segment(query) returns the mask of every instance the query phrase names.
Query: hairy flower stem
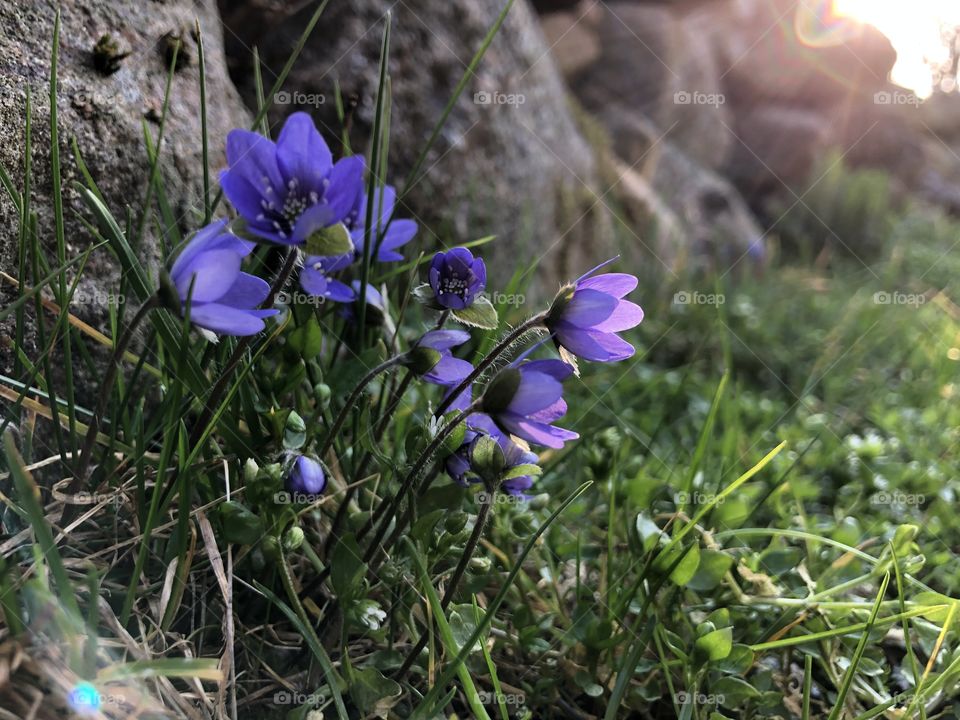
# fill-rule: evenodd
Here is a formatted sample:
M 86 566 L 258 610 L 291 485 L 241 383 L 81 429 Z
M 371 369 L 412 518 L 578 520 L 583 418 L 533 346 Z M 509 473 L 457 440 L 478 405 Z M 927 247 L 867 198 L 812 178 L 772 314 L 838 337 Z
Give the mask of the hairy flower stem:
M 471 534 L 458 563 L 448 582 L 447 588 L 441 601 L 441 608 L 444 612 L 452 601 L 469 564 L 475 553 L 487 524 L 496 496 L 496 488 L 487 487 L 488 496 L 485 502 L 481 502 L 476 520 Z M 424 631 L 405 659 L 403 664 L 393 675 L 394 679 L 401 677 L 408 671 L 427 643 L 429 633 Z
M 89 425 L 74 476 L 68 487 L 68 492 L 75 492 L 86 479 L 87 471 L 101 421 L 106 409 L 115 379 L 124 354 L 129 346 L 135 334 L 137 328 L 150 311 L 159 305 L 160 299 L 155 293 L 142 304 L 114 346 L 114 351 L 107 369 L 105 378 L 102 382 L 97 404 Z
M 373 456 L 371 452 L 366 452 L 362 458 L 357 468 L 353 473 L 354 482 L 350 486 L 340 504 L 331 526 L 325 552 L 329 554 L 339 535 L 339 529 L 346 516 L 346 512 L 359 486 L 357 482 L 363 477 Z M 379 438 L 383 435 L 389 422 L 399 405 L 405 392 L 415 375 L 412 371 L 408 371 L 392 395 L 388 405 L 381 415 L 377 425 L 374 430 L 374 437 Z
M 369 544 L 364 556 L 364 562 L 369 562 L 377 550 L 388 528 L 390 521 L 403 500 L 423 471 L 429 461 L 441 447 L 445 441 L 461 423 L 465 422 L 466 418 L 479 407 L 479 401 L 475 401 L 466 409 L 462 411 L 441 429 L 432 441 L 419 456 L 403 480 L 397 493 L 389 504 L 389 509 L 383 512 L 375 536 Z M 395 537 L 400 527 L 399 524 L 391 537 Z
M 543 312 L 529 318 L 500 340 L 494 348 L 481 360 L 470 374 L 457 386 L 450 392 L 434 413 L 434 417 L 440 417 L 463 391 L 470 387 L 474 381 L 494 363 L 497 358 L 528 331 L 542 325 L 548 314 Z
M 368 371 L 353 389 L 344 404 L 331 426 L 326 440 L 319 453 L 321 459 L 326 455 L 343 426 L 347 418 L 355 408 L 356 404 L 367 385 L 380 374 L 398 364 L 404 359 L 404 355 L 400 354 L 388 359 Z

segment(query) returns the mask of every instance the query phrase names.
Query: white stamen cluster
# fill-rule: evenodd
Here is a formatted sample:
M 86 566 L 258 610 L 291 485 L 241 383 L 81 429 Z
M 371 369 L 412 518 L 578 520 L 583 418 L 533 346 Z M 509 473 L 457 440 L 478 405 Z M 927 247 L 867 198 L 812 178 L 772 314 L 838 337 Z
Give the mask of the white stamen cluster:
M 461 277 L 454 275 L 453 276 L 443 277 L 440 284 L 439 295 L 451 294 L 463 297 L 466 295 L 469 289 L 469 282 Z

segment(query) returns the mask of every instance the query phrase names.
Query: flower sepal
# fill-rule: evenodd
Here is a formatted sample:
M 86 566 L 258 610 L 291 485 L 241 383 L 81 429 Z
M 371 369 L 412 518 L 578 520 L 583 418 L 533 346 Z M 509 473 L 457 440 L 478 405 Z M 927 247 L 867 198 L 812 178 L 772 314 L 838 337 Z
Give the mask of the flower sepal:
M 487 330 L 495 330 L 499 325 L 498 313 L 487 297 L 477 296 L 471 305 L 462 309 L 453 310 L 452 315 L 458 322 L 471 327 Z
M 520 385 L 522 377 L 521 372 L 514 368 L 508 368 L 501 371 L 489 384 L 484 393 L 482 400 L 482 410 L 487 413 L 496 413 L 508 407 L 513 399 Z
M 564 312 L 569 304 L 573 299 L 576 288 L 575 284 L 567 284 L 560 289 L 552 302 L 547 314 L 547 322 L 549 323 L 562 317 Z
M 506 464 L 505 454 L 496 439 L 485 433 L 477 436 L 470 447 L 470 463 L 474 472 L 491 487 L 495 487 L 499 483 Z
M 343 222 L 316 230 L 307 237 L 303 247 L 304 252 L 309 256 L 334 257 L 354 252 L 354 245 L 350 234 Z
M 417 301 L 431 309 L 443 311 L 444 309 L 437 301 L 432 287 L 428 283 L 424 283 L 412 289 L 411 293 Z
M 464 441 L 467 430 L 466 424 L 461 422 L 457 425 L 445 439 L 442 448 L 444 453 L 448 455 L 455 453 Z M 448 422 L 456 417 L 457 413 L 452 413 L 444 417 L 444 421 Z
M 177 287 L 166 268 L 161 268 L 159 272 L 159 287 L 157 293 L 162 307 L 163 307 L 178 315 L 182 312 L 182 302 Z
M 510 467 L 507 471 L 503 473 L 502 478 L 504 481 L 526 476 L 538 476 L 542 474 L 542 468 L 536 464 L 521 464 Z
M 401 364 L 407 367 L 418 375 L 423 375 L 429 372 L 435 368 L 442 358 L 441 352 L 435 349 L 424 346 L 417 346 L 405 354 Z

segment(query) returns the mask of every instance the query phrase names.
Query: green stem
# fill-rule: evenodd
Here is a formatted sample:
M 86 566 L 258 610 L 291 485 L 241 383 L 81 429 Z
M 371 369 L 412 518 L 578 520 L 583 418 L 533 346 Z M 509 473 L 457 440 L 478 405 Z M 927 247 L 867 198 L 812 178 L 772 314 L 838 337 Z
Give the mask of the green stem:
M 380 522 L 375 536 L 369 545 L 364 557 L 364 562 L 369 562 L 375 553 L 386 532 L 390 519 L 402 501 L 424 469 L 427 463 L 440 448 L 445 441 L 460 424 L 479 407 L 479 399 L 462 411 L 441 429 L 433 440 L 418 457 L 414 464 L 403 480 L 400 488 L 390 504 L 391 510 L 384 513 Z M 391 539 L 395 537 L 401 525 L 399 523 Z
M 448 395 L 434 413 L 434 417 L 440 417 L 463 391 L 470 387 L 477 378 L 492 365 L 495 360 L 517 340 L 530 330 L 542 325 L 546 317 L 546 313 L 541 313 L 531 317 L 505 336 L 477 365 L 471 373 L 455 388 Z
M 69 485 L 68 492 L 75 492 L 85 480 L 90 458 L 102 418 L 105 412 L 116 376 L 124 355 L 134 336 L 136 329 L 151 310 L 159 305 L 159 296 L 153 295 L 142 304 L 115 345 L 113 353 L 104 378 L 96 407 L 88 428 L 74 477 Z
M 496 490 L 488 487 L 488 497 L 485 502 L 481 502 L 477 518 L 470 537 L 457 565 L 449 581 L 440 605 L 441 610 L 445 611 L 453 600 L 458 587 L 475 552 L 487 524 L 496 496 Z M 424 630 L 416 644 L 407 655 L 403 664 L 394 674 L 395 678 L 404 676 L 425 647 L 428 639 L 428 633 Z
M 397 355 L 381 363 L 368 371 L 358 383 L 351 392 L 330 428 L 327 438 L 318 456 L 322 459 L 326 455 L 343 426 L 346 420 L 366 386 L 381 373 L 395 366 L 403 360 L 404 355 Z

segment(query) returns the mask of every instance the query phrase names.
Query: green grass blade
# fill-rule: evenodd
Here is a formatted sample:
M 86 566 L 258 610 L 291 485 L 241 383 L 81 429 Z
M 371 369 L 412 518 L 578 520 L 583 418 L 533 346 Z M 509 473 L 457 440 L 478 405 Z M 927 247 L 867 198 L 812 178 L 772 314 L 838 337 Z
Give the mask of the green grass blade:
M 349 720 L 350 717 L 345 707 L 340 689 L 341 680 L 322 644 L 310 624 L 303 621 L 299 615 L 264 585 L 254 581 L 253 587 L 281 611 L 302 635 L 324 673 L 336 707 L 338 715 L 341 720 Z M 293 592 L 295 597 L 295 592 L 288 572 L 282 566 L 281 573 L 288 593 Z M 282 565 L 286 563 L 284 558 Z
M 431 134 L 410 171 L 404 181 L 396 202 L 399 207 L 406 195 L 419 180 L 418 175 L 430 151 L 440 135 L 448 119 L 464 90 L 475 74 L 476 70 L 505 20 L 515 0 L 508 0 L 496 19 L 461 77 Z
M 60 27 L 60 13 L 58 9 L 55 19 L 52 48 L 49 92 L 50 114 L 50 154 L 52 193 L 57 261 L 61 267 L 66 266 L 66 249 L 64 224 L 62 179 L 60 159 L 57 94 Z M 72 333 L 67 327 L 63 333 L 63 367 L 71 449 L 76 452 L 77 448 L 72 351 Z M 66 271 L 62 271 L 58 278 L 58 300 L 66 313 L 68 304 Z
M 725 372 L 719 383 L 706 419 L 697 442 L 684 487 L 686 495 L 685 501 L 678 509 L 682 511 L 691 501 L 693 494 L 693 483 L 705 455 L 712 433 L 718 411 L 721 404 L 725 389 L 729 379 L 729 372 Z
M 211 183 L 209 157 L 209 145 L 206 76 L 206 68 L 204 42 L 203 35 L 200 27 L 199 20 L 195 20 L 195 26 L 198 54 L 199 87 L 200 95 L 201 143 L 204 198 L 204 225 L 210 223 L 212 217 L 211 198 Z
M 367 189 L 367 207 L 366 212 L 361 270 L 360 296 L 358 304 L 359 310 L 359 336 L 363 338 L 366 325 L 366 298 L 375 231 L 374 222 L 375 206 L 379 197 L 378 190 L 382 183 L 378 176 L 383 140 L 383 124 L 387 99 L 388 64 L 392 18 L 392 12 L 386 11 L 384 18 L 384 29 L 380 56 L 378 86 L 369 163 L 369 173 Z M 379 219 L 381 213 L 377 212 L 375 216 Z
M 65 608 L 73 617 L 80 618 L 81 614 L 74 591 L 62 559 L 45 516 L 43 507 L 40 502 L 40 491 L 17 449 L 12 430 L 7 430 L 3 437 L 4 450 L 8 466 L 13 479 L 19 501 L 27 515 L 45 561 L 49 567 L 57 588 L 57 594 Z
M 853 680 L 862 657 L 871 631 L 880 609 L 881 604 L 890 580 L 890 574 L 886 573 L 882 582 L 873 607 L 869 620 L 859 641 L 849 667 L 844 675 L 839 692 L 832 710 L 828 716 L 828 720 L 837 720 L 843 711 L 846 698 L 852 685 Z
M 428 693 L 413 714 L 410 720 L 421 720 L 433 717 L 437 710 L 437 704 L 443 689 L 451 682 L 459 667 L 465 660 L 471 648 L 487 630 L 496 612 L 503 603 L 510 588 L 520 572 L 524 561 L 539 539 L 560 515 L 594 483 L 588 480 L 578 487 L 548 518 L 544 523 L 530 538 L 524 546 L 514 563 L 500 590 L 487 608 L 483 617 L 461 650 Z
M 427 596 L 432 612 L 433 617 L 440 631 L 441 641 L 448 654 L 453 654 L 458 652 L 457 644 L 441 604 L 424 565 L 421 552 L 408 537 L 403 537 L 411 551 L 410 555 L 414 560 L 421 585 Z M 489 716 L 479 698 L 478 692 L 468 669 L 464 663 L 458 663 L 457 668 L 457 673 L 461 681 L 465 695 L 473 713 L 474 717 L 490 720 Z M 464 646 L 462 650 L 470 651 L 475 643 L 471 643 Z

